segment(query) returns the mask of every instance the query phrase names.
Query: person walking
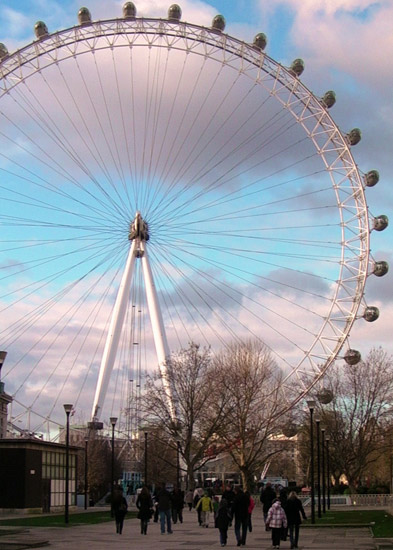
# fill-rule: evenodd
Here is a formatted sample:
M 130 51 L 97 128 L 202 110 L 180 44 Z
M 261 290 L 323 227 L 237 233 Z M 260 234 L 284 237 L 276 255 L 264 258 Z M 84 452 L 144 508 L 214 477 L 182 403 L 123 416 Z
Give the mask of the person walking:
M 227 543 L 228 533 L 228 528 L 231 521 L 231 513 L 230 508 L 226 499 L 222 498 L 219 504 L 215 520 L 215 527 L 219 529 L 221 547 L 225 547 Z
M 171 494 L 169 492 L 166 488 L 166 484 L 162 482 L 161 488 L 157 494 L 157 506 L 159 514 L 160 520 L 161 534 L 165 534 L 165 525 L 167 528 L 167 533 L 172 534 L 171 514 L 172 504 Z
M 209 521 L 210 513 L 213 512 L 213 506 L 211 498 L 209 497 L 207 493 L 198 501 L 196 508 L 198 511 L 199 507 L 201 511 L 201 521 L 200 525 L 206 527 L 207 529 L 209 525 Z
M 138 509 L 138 513 L 137 517 L 140 519 L 141 529 L 141 534 L 147 535 L 147 529 L 148 523 L 154 512 L 153 509 L 153 501 L 149 490 L 147 486 L 144 486 L 141 491 L 137 498 L 136 502 L 136 506 Z
M 262 505 L 265 524 L 266 526 L 266 520 L 268 513 L 269 510 L 272 505 L 273 502 L 276 497 L 276 493 L 274 489 L 272 487 L 270 482 L 268 482 L 264 488 L 262 488 L 260 497 L 260 501 Z M 265 530 L 268 530 L 267 526 Z
M 235 496 L 235 494 L 231 486 L 231 485 L 228 484 L 225 489 L 222 495 L 222 498 L 226 500 L 228 504 L 229 509 L 232 511 L 232 506 Z M 229 526 L 233 525 L 232 524 L 232 517 L 230 520 Z
M 204 492 L 203 488 L 199 487 L 198 487 L 194 490 L 193 497 L 193 505 L 197 512 L 198 520 L 198 522 L 200 526 L 202 525 L 202 521 L 201 508 L 197 508 L 198 503 L 200 499 L 204 496 Z
M 234 500 L 232 504 L 232 512 L 234 519 L 234 529 L 237 542 L 237 546 L 244 546 L 246 543 L 247 532 L 248 526 L 248 511 L 250 503 L 250 500 L 248 495 L 244 493 L 240 487 L 235 487 L 234 491 L 235 495 Z
M 268 512 L 266 520 L 266 526 L 271 527 L 272 537 L 272 544 L 274 549 L 280 549 L 281 533 L 281 529 L 287 527 L 287 518 L 285 512 L 282 507 L 279 499 L 275 499 L 273 503 Z
M 172 520 L 175 525 L 178 519 L 180 523 L 183 523 L 183 518 L 184 498 L 184 494 L 179 487 L 175 487 L 172 496 Z
M 248 517 L 248 528 L 249 532 L 252 532 L 252 513 L 254 509 L 255 505 L 255 502 L 249 491 L 246 491 L 245 493 L 248 497 L 249 498 Z
M 120 535 L 122 534 L 124 519 L 127 512 L 128 506 L 127 502 L 123 494 L 121 487 L 115 487 L 113 494 L 112 509 L 114 514 L 116 527 L 116 533 Z
M 305 520 L 307 519 L 302 503 L 298 497 L 295 491 L 291 491 L 287 500 L 285 508 L 288 523 L 290 543 L 290 549 L 298 548 L 298 543 L 300 526 L 301 522 L 301 517 Z

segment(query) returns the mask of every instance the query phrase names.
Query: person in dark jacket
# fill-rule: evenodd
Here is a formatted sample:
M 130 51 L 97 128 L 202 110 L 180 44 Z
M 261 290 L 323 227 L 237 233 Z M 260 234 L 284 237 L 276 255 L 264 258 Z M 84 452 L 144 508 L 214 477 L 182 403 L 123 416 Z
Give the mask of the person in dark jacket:
M 175 487 L 172 496 L 172 520 L 175 525 L 178 519 L 180 523 L 183 523 L 183 518 L 184 498 L 184 494 L 179 487 Z
M 153 510 L 153 503 L 151 495 L 149 490 L 145 485 L 141 491 L 137 498 L 136 502 L 136 506 L 138 509 L 138 516 L 136 516 L 140 519 L 141 527 L 141 534 L 147 534 L 147 528 L 149 520 L 152 516 Z
M 271 483 L 268 482 L 264 488 L 262 489 L 260 497 L 260 502 L 262 503 L 264 519 L 266 525 L 266 520 L 268 512 L 272 504 L 276 497 L 276 493 L 274 489 L 272 488 Z
M 229 485 L 227 485 L 222 495 L 222 498 L 226 500 L 230 511 L 232 510 L 232 504 L 234 500 L 235 496 L 235 494 L 231 486 Z M 229 525 L 230 527 L 232 524 L 232 520 L 231 518 Z
M 171 495 L 166 488 L 166 484 L 164 482 L 157 494 L 157 505 L 159 513 L 160 518 L 161 530 L 161 534 L 165 534 L 165 525 L 166 523 L 168 535 L 172 533 L 171 516 L 172 502 Z
M 279 499 L 281 503 L 281 506 L 285 509 L 288 497 L 288 491 L 286 487 L 282 487 L 279 492 Z
M 288 499 L 285 506 L 285 511 L 287 518 L 289 531 L 290 545 L 291 543 L 290 549 L 298 548 L 299 531 L 301 522 L 301 515 L 303 519 L 307 519 L 304 511 L 303 506 L 299 498 L 297 498 L 296 492 L 292 491 L 289 495 Z
M 250 500 L 248 496 L 242 491 L 240 487 L 235 487 L 235 496 L 234 500 L 232 504 L 232 512 L 234 519 L 234 526 L 235 534 L 237 542 L 237 546 L 241 546 L 246 544 L 246 540 L 248 527 L 248 509 L 250 504 Z
M 215 519 L 215 527 L 219 529 L 220 539 L 220 543 L 222 547 L 226 546 L 227 542 L 227 538 L 228 528 L 231 521 L 231 513 L 230 508 L 226 499 L 225 498 L 221 498 Z
M 128 507 L 127 502 L 123 495 L 121 487 L 116 487 L 113 492 L 113 496 L 112 507 L 116 525 L 116 533 L 121 535 L 122 534 L 124 519 L 127 512 Z

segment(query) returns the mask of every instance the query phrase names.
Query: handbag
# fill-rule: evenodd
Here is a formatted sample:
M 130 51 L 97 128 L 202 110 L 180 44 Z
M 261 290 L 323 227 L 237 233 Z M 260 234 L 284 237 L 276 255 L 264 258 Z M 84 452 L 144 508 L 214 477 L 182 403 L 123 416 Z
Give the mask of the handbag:
M 288 531 L 287 527 L 282 526 L 280 532 L 280 540 L 282 541 L 286 541 L 287 539 L 287 535 Z

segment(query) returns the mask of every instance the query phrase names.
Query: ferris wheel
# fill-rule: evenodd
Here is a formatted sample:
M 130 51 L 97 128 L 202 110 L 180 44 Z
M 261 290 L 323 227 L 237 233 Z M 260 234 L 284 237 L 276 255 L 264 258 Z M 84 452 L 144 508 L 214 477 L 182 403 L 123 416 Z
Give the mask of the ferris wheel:
M 359 352 L 350 348 L 346 340 L 355 320 L 376 321 L 379 309 L 364 302 L 366 278 L 386 274 L 388 263 L 370 257 L 370 233 L 388 227 L 386 215 L 370 216 L 365 192 L 380 179 L 376 170 L 360 173 L 351 152 L 361 137 L 359 129 L 341 132 L 329 113 L 336 99 L 332 91 L 316 96 L 299 80 L 305 65 L 299 58 L 286 68 L 265 54 L 266 37 L 262 32 L 249 44 L 225 34 L 225 18 L 216 15 L 210 28 L 182 22 L 179 5 L 170 6 L 167 18 L 138 18 L 134 4 L 127 1 L 121 18 L 94 22 L 88 9 L 79 10 L 77 26 L 50 34 L 43 21 L 35 25 L 36 40 L 13 54 L 1 43 L 0 83 L 1 309 L 2 314 L 1 347 L 8 352 L 1 377 L 12 397 L 12 422 L 28 417 L 28 430 L 39 432 L 47 422 L 62 421 L 62 403 L 71 401 L 84 418 L 107 418 L 115 411 L 130 426 L 130 412 L 140 392 L 145 371 L 160 365 L 165 384 L 165 361 L 169 354 L 192 341 L 219 351 L 235 341 L 258 339 L 268 347 L 283 376 L 283 391 L 289 394 L 287 408 L 302 399 L 338 357 L 354 364 L 360 360 Z

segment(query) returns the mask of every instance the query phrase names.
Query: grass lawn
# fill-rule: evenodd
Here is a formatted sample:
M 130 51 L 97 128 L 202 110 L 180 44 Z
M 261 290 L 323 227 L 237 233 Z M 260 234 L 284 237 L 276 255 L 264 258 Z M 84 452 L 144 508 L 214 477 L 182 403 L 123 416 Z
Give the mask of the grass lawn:
M 58 515 L 49 515 L 29 517 L 21 517 L 10 519 L 4 519 L 0 520 L 0 525 L 25 527 L 66 527 L 64 520 L 64 514 Z M 69 513 L 69 522 L 68 526 L 73 526 L 87 524 L 95 524 L 103 522 L 114 521 L 109 511 L 99 511 L 97 512 L 75 513 Z M 130 519 L 136 517 L 136 512 L 128 512 L 125 519 Z
M 347 525 L 371 525 L 374 537 L 379 538 L 385 538 L 393 537 L 393 516 L 382 510 L 331 510 L 323 514 L 321 518 L 316 517 L 316 525 L 330 525 L 334 526 Z M 310 518 L 305 523 L 306 526 L 311 524 Z

